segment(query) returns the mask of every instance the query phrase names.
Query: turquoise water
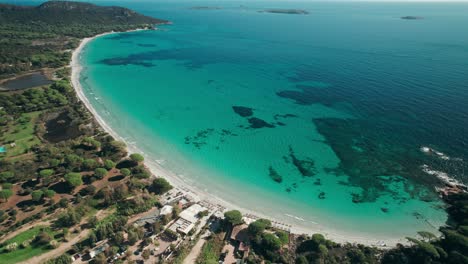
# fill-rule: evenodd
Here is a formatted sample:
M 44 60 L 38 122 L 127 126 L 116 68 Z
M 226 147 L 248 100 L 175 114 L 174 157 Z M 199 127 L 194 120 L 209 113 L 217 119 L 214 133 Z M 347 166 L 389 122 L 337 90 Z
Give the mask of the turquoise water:
M 4 146 L 0 146 L 0 153 L 6 153 L 6 148 Z
M 466 183 L 468 108 L 468 65 L 467 4 L 350 3 L 230 2 L 167 3 L 112 3 L 127 6 L 149 15 L 171 20 L 173 25 L 161 26 L 159 30 L 110 35 L 96 39 L 85 48 L 81 58 L 85 68 L 81 75 L 84 90 L 94 107 L 112 128 L 154 160 L 183 177 L 188 183 L 244 208 L 304 227 L 349 237 L 371 236 L 376 239 L 400 238 L 424 230 L 433 231 L 447 220 L 434 189 L 441 182 L 421 170 L 424 164 Z M 293 8 L 309 10 L 309 15 L 270 14 L 257 12 L 267 8 Z M 420 151 L 424 145 L 444 153 L 449 159 Z M 218 6 L 218 10 L 194 10 L 191 6 Z M 401 20 L 406 15 L 423 16 L 422 20 Z

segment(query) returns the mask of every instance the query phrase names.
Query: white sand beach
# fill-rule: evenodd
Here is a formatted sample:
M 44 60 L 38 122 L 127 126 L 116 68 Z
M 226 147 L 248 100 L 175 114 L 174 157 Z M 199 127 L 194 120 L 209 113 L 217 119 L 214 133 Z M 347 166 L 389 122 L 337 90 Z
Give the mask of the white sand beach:
M 249 214 L 258 217 L 267 218 L 275 222 L 282 223 L 278 226 L 286 226 L 292 233 L 299 234 L 308 234 L 319 233 L 336 242 L 345 243 L 359 243 L 371 246 L 381 247 L 385 246 L 390 247 L 400 243 L 406 244 L 405 238 L 398 239 L 390 238 L 385 240 L 377 239 L 370 236 L 362 236 L 358 234 L 353 234 L 331 230 L 325 230 L 311 223 L 302 220 L 292 215 L 286 215 L 281 219 L 273 219 L 268 214 L 262 215 L 247 208 L 242 208 L 235 204 L 230 203 L 206 191 L 197 188 L 187 182 L 183 177 L 172 172 L 164 168 L 153 157 L 145 156 L 145 163 L 154 175 L 161 176 L 167 179 L 174 186 L 188 193 L 197 200 L 202 200 L 215 205 L 228 209 L 236 209 L 241 211 L 244 215 Z M 116 139 L 126 143 L 129 153 L 142 153 L 135 144 L 130 144 L 120 135 L 110 127 L 94 108 L 86 96 L 80 83 L 80 74 L 83 68 L 80 64 L 80 56 L 85 46 L 96 38 L 115 33 L 109 32 L 90 38 L 86 38 L 82 40 L 78 48 L 74 50 L 70 66 L 72 70 L 71 77 L 72 84 L 79 98 L 93 115 L 102 128 Z M 274 207 L 269 209 L 274 212 Z M 297 224 L 302 222 L 304 224 Z

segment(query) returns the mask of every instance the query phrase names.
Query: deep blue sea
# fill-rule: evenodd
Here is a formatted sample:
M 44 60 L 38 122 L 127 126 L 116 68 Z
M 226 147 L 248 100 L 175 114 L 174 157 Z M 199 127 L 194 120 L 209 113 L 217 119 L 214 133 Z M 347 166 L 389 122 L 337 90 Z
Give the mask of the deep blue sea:
M 437 177 L 423 171 L 424 167 L 467 183 L 468 131 L 468 3 L 410 3 L 231 1 L 106 2 L 99 3 L 121 5 L 154 17 L 170 20 L 174 24 L 161 26 L 158 31 L 145 31 L 104 36 L 91 42 L 83 52 L 81 82 L 92 105 L 114 130 L 163 166 L 175 172 L 189 184 L 212 193 L 243 208 L 303 227 L 350 237 L 396 238 L 412 235 L 421 230 L 434 231 L 447 219 L 434 187 L 441 184 Z M 260 12 L 272 8 L 308 10 L 309 14 L 301 15 Z M 421 147 L 428 147 L 439 152 L 424 153 Z M 405 20 L 401 16 L 417 16 L 423 19 Z

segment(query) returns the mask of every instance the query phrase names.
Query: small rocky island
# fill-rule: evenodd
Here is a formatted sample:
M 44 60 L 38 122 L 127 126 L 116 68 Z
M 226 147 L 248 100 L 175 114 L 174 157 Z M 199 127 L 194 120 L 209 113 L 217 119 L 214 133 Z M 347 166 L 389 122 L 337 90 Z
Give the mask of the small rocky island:
M 402 17 L 401 18 L 401 19 L 408 20 L 421 20 L 425 18 L 418 16 L 404 16 Z
M 309 14 L 309 12 L 305 10 L 297 9 L 266 9 L 258 12 L 264 13 L 268 13 L 283 14 Z

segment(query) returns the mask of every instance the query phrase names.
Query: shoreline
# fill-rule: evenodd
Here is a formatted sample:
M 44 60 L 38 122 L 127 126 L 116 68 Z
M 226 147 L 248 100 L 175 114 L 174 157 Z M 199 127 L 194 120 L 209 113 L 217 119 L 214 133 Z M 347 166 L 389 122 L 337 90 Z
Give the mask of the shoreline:
M 355 243 L 382 248 L 388 248 L 393 247 L 398 243 L 405 244 L 409 243 L 403 238 L 391 238 L 384 240 L 374 238 L 370 236 L 355 234 L 341 234 L 335 230 L 301 226 L 287 221 L 283 219 L 279 221 L 267 215 L 263 215 L 248 209 L 226 201 L 219 197 L 191 185 L 180 176 L 163 167 L 149 156 L 145 154 L 145 164 L 155 177 L 162 177 L 166 179 L 176 188 L 181 190 L 191 196 L 197 201 L 205 201 L 215 206 L 230 209 L 236 209 L 242 212 L 244 216 L 250 215 L 262 218 L 270 219 L 274 223 L 284 223 L 279 226 L 286 224 L 289 228 L 289 231 L 294 234 L 306 234 L 311 235 L 315 233 L 322 233 L 326 238 L 339 243 Z M 93 116 L 102 129 L 116 139 L 125 143 L 129 153 L 143 153 L 137 146 L 133 145 L 128 142 L 108 125 L 102 117 L 95 110 L 83 91 L 80 81 L 80 75 L 83 68 L 79 61 L 80 55 L 87 44 L 95 39 L 103 36 L 123 32 L 108 32 L 91 37 L 82 39 L 79 46 L 73 52 L 70 64 L 71 70 L 71 83 L 78 97 L 83 103 Z M 138 29 L 125 32 L 141 31 L 146 29 Z M 285 215 L 289 217 L 295 216 Z

